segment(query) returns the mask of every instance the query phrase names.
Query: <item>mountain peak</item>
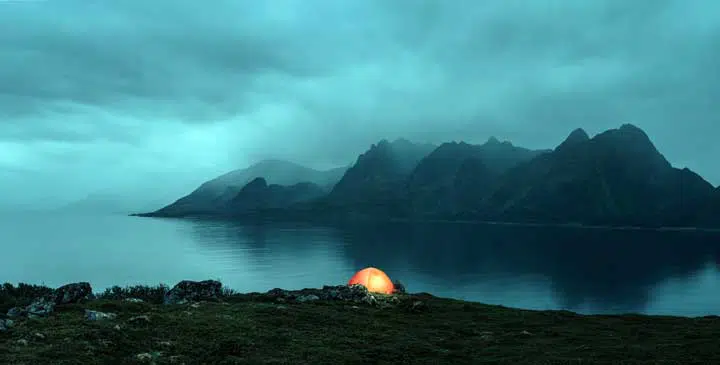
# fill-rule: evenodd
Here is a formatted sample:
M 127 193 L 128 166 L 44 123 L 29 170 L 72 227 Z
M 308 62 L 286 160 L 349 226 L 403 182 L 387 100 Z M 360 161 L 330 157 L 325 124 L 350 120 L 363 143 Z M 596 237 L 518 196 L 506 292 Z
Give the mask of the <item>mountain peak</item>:
M 489 137 L 485 144 L 490 145 L 496 144 L 500 144 L 501 142 L 494 136 L 490 136 L 492 137 Z
M 590 138 L 586 131 L 581 128 L 575 128 L 558 147 L 560 149 L 566 146 L 574 145 L 575 144 L 584 142 L 589 140 Z
M 264 188 L 268 186 L 268 184 L 265 178 L 261 177 L 256 177 L 251 181 L 247 184 L 245 186 L 242 190 L 252 190 L 260 188 Z
M 623 131 L 634 132 L 640 132 L 644 133 L 644 131 L 640 128 L 634 125 L 629 123 L 625 123 L 620 126 L 619 130 Z

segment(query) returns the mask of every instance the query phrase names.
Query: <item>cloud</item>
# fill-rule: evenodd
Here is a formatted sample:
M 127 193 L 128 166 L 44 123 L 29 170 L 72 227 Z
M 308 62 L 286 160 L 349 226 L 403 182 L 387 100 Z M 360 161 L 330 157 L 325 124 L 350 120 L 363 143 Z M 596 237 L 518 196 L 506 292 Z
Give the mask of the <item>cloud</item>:
M 694 169 L 718 185 L 720 172 L 712 156 L 720 156 L 720 122 L 715 101 L 720 99 L 720 73 L 715 60 L 720 59 L 720 15 L 720 6 L 709 0 L 564 1 L 558 0 L 449 1 L 429 0 L 322 0 L 232 1 L 132 0 L 99 2 L 39 0 L 0 2 L 0 170 L 12 176 L 0 182 L 0 189 L 17 201 L 39 201 L 33 191 L 48 190 L 47 180 L 64 189 L 53 196 L 69 198 L 104 188 L 134 192 L 149 181 L 164 181 L 167 190 L 177 194 L 216 174 L 267 157 L 285 158 L 315 166 L 344 165 L 377 139 L 403 137 L 421 141 L 465 140 L 476 143 L 494 135 L 531 147 L 550 148 L 577 126 L 595 133 L 630 121 L 644 128 L 673 163 Z

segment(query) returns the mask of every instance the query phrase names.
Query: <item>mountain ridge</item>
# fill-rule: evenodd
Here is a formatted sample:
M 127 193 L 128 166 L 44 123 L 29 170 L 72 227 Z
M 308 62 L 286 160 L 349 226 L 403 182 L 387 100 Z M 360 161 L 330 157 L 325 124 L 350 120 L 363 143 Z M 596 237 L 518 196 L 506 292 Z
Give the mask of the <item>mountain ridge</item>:
M 491 137 L 483 144 L 475 145 L 464 142 L 449 142 L 438 145 L 416 144 L 404 139 L 392 141 L 382 140 L 360 154 L 329 192 L 319 195 L 314 187 L 309 187 L 302 199 L 292 199 L 272 205 L 259 204 L 251 211 L 232 216 L 236 219 L 251 216 L 270 219 L 333 220 L 371 219 L 376 220 L 399 219 L 425 219 L 491 221 L 522 223 L 607 225 L 612 226 L 720 226 L 720 190 L 689 169 L 674 168 L 657 149 L 647 134 L 635 125 L 623 124 L 590 137 L 582 128 L 574 129 L 555 149 L 531 150 Z M 157 211 L 142 216 L 162 216 L 167 212 Z M 278 196 L 293 196 L 277 192 Z

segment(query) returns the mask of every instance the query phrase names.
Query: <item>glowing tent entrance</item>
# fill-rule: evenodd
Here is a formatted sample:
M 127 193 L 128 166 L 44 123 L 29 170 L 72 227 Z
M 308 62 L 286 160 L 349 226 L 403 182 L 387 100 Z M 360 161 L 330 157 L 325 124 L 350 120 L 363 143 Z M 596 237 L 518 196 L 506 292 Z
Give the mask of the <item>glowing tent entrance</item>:
M 366 287 L 371 292 L 377 293 L 392 294 L 394 290 L 394 285 L 388 276 L 382 271 L 376 268 L 370 267 L 358 271 L 349 281 L 347 285 L 360 284 Z

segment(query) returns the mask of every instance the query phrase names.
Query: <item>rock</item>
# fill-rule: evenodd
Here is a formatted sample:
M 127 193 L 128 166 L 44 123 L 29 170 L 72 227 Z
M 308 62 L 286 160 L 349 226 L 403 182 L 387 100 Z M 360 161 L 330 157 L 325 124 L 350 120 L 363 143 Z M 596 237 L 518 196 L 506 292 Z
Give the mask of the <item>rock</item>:
M 7 312 L 7 316 L 10 318 L 18 318 L 27 315 L 27 311 L 23 308 L 19 307 L 11 307 Z
M 16 342 L 17 344 L 22 346 L 26 346 L 28 345 L 28 341 L 25 339 L 18 339 Z
M 378 301 L 376 297 L 371 294 L 368 294 L 367 296 L 361 299 L 361 303 L 362 302 L 368 305 L 373 306 L 378 304 Z
M 164 300 L 164 304 L 183 304 L 189 301 L 216 300 L 222 295 L 221 289 L 222 285 L 219 281 L 211 280 L 199 281 L 201 282 L 185 280 L 175 285 L 172 289 L 165 294 Z
M 134 298 L 127 298 L 123 301 L 134 303 L 143 303 L 144 301 L 142 299 Z
M 117 331 L 121 330 L 121 326 L 118 324 L 117 324 L 113 327 L 115 330 L 119 330 Z
M 43 333 L 37 332 L 36 331 L 33 335 L 36 339 L 40 340 L 44 340 L 46 337 Z
M 111 320 L 116 318 L 118 314 L 112 313 L 108 313 L 85 309 L 85 317 L 86 319 L 91 321 L 106 320 Z
M 135 356 L 136 360 L 140 361 L 141 362 L 150 362 L 154 359 L 153 358 L 152 354 L 148 353 L 140 353 Z
M 367 287 L 357 284 L 356 285 L 324 286 L 320 289 L 304 289 L 296 291 L 289 291 L 277 288 L 271 290 L 266 293 L 265 297 L 279 303 L 290 301 L 299 302 L 303 302 L 320 300 L 327 301 L 342 301 L 375 306 L 375 305 L 388 306 L 396 304 L 400 301 L 393 296 L 380 295 L 376 296 L 368 292 Z
M 46 298 L 38 298 L 25 308 L 28 318 L 33 318 L 46 317 L 50 315 L 54 310 L 55 302 Z
M 14 321 L 10 319 L 0 319 L 0 332 L 5 332 L 9 330 L 14 324 Z
M 83 301 L 93 299 L 94 297 L 91 286 L 88 282 L 79 282 L 77 283 L 72 283 L 64 285 L 56 289 L 54 299 L 54 304 L 59 305 L 82 302 Z
M 299 296 L 296 300 L 299 302 L 304 303 L 302 302 L 316 301 L 320 299 L 317 295 L 311 294 L 309 295 L 303 295 Z
M 524 330 L 519 333 L 521 336 L 525 336 L 528 337 L 533 335 L 533 334 L 525 330 Z
M 406 294 L 406 288 L 404 284 L 400 281 L 399 280 L 395 280 L 394 282 L 393 280 L 394 291 L 393 289 L 393 294 Z
M 140 323 L 148 323 L 151 321 L 150 320 L 149 316 L 145 315 L 138 315 L 140 316 L 135 316 L 130 318 L 130 319 L 126 322 L 135 324 Z
M 364 302 L 368 302 L 368 297 L 374 297 L 370 294 L 365 286 L 358 284 L 353 285 L 329 286 L 324 286 L 321 290 L 320 298 L 327 300 L 336 300 L 351 301 L 360 303 Z

